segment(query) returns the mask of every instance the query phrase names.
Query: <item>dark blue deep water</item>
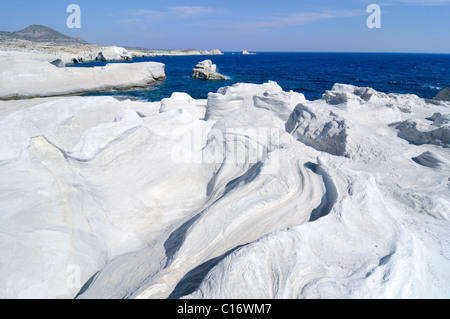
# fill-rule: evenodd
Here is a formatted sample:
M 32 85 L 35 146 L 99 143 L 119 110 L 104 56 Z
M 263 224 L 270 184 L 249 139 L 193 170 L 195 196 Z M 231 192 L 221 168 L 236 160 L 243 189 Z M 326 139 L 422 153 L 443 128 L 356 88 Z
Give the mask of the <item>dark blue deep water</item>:
M 170 57 L 135 58 L 130 63 L 152 61 L 161 62 L 166 65 L 166 80 L 153 85 L 147 89 L 132 90 L 123 92 L 115 91 L 100 94 L 136 98 L 152 101 L 157 101 L 170 96 L 174 92 L 185 92 L 197 99 L 207 98 L 208 92 L 216 92 L 220 87 L 232 85 L 236 83 L 252 83 L 261 84 L 270 80 L 275 81 L 286 91 L 291 90 L 302 93 L 310 100 L 319 99 L 326 90 L 330 90 L 335 83 L 351 84 L 362 87 L 371 87 L 379 91 L 387 93 L 408 93 L 415 94 L 423 98 L 432 98 L 442 89 L 450 86 L 450 55 L 440 54 L 402 54 L 380 53 L 258 53 L 254 55 L 245 55 L 226 53 L 221 56 L 192 56 Z M 211 59 L 218 67 L 218 71 L 231 79 L 223 81 L 210 81 L 198 80 L 190 78 L 190 74 L 197 63 L 206 59 Z M 104 66 L 106 62 L 94 62 L 74 65 L 74 67 Z

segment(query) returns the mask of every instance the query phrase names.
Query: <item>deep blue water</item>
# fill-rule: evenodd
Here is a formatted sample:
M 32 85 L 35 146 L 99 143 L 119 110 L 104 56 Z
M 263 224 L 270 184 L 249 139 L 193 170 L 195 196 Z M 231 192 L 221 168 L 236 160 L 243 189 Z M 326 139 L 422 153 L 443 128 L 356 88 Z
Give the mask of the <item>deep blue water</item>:
M 221 56 L 190 56 L 168 57 L 134 58 L 130 63 L 152 61 L 161 62 L 166 65 L 166 72 L 167 80 L 158 82 L 147 89 L 141 89 L 122 92 L 115 91 L 100 94 L 133 97 L 156 102 L 170 96 L 174 92 L 185 92 L 197 99 L 206 98 L 209 92 L 216 92 L 220 87 L 232 85 L 236 83 L 252 83 L 261 84 L 270 80 L 275 81 L 286 91 L 291 90 L 305 94 L 306 98 L 310 100 L 319 99 L 326 90 L 330 90 L 335 83 L 351 84 L 363 87 L 371 87 L 379 91 L 387 93 L 407 93 L 416 94 L 423 98 L 432 98 L 442 89 L 450 86 L 450 54 L 402 54 L 380 53 L 258 53 L 254 55 L 245 55 L 226 53 Z M 220 73 L 230 77 L 228 81 L 204 81 L 190 78 L 190 74 L 197 63 L 206 59 L 211 59 L 217 66 Z M 106 62 L 92 62 L 72 66 L 79 67 L 105 66 Z

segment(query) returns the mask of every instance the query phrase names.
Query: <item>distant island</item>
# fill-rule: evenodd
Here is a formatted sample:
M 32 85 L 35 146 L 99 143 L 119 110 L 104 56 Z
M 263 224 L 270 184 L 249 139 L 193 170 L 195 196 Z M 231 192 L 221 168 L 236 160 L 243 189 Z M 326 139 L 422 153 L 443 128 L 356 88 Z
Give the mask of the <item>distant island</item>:
M 16 32 L 0 31 L 0 54 L 5 55 L 21 55 L 42 60 L 47 60 L 51 62 L 57 60 L 61 60 L 66 65 L 76 63 L 95 61 L 121 61 L 130 60 L 134 57 L 169 56 L 196 55 L 222 55 L 221 51 L 217 49 L 209 51 L 201 49 L 187 49 L 169 50 L 138 48 L 129 48 L 114 46 L 106 46 L 91 44 L 81 38 L 73 38 L 43 25 L 32 25 L 24 29 Z
M 20 31 L 12 32 L 0 31 L 0 42 L 2 43 L 6 42 L 7 43 L 20 43 L 20 42 L 24 43 L 24 41 L 52 43 L 63 44 L 61 43 L 71 44 L 88 45 L 88 42 L 81 38 L 73 38 L 56 31 L 48 27 L 41 25 L 32 25 Z

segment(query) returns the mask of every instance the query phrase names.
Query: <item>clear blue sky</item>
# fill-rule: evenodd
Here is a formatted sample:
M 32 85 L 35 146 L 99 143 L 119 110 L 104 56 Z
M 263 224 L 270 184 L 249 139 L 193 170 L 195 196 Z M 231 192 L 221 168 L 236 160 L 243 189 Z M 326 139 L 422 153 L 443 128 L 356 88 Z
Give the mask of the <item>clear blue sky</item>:
M 204 0 L 167 0 L 163 1 L 141 0 L 111 1 L 59 0 L 38 1 L 24 0 L 0 0 L 0 31 L 18 31 L 32 24 L 42 24 L 68 35 L 83 38 L 89 42 L 97 44 L 169 49 L 195 48 L 208 50 L 217 48 L 223 51 L 290 51 L 355 52 L 413 52 L 450 53 L 450 0 L 311 0 L 228 0 L 224 1 Z M 70 3 L 78 4 L 81 8 L 81 29 L 68 29 L 65 23 L 69 14 L 65 10 Z M 369 29 L 365 23 L 369 15 L 366 11 L 368 5 L 373 3 L 381 6 L 381 29 Z

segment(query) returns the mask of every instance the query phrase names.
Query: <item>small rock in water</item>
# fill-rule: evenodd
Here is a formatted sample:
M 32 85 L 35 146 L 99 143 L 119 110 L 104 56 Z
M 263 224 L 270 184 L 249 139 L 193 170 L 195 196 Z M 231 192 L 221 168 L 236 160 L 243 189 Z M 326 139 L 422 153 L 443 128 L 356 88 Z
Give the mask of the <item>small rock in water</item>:
M 213 64 L 211 60 L 204 60 L 206 61 L 199 62 L 193 70 L 192 74 L 191 75 L 192 78 L 208 80 L 226 80 L 227 78 L 223 75 L 219 74 L 217 71 L 217 65 Z
M 444 101 L 450 101 L 450 88 L 446 88 L 442 90 L 433 98 L 433 100 Z

